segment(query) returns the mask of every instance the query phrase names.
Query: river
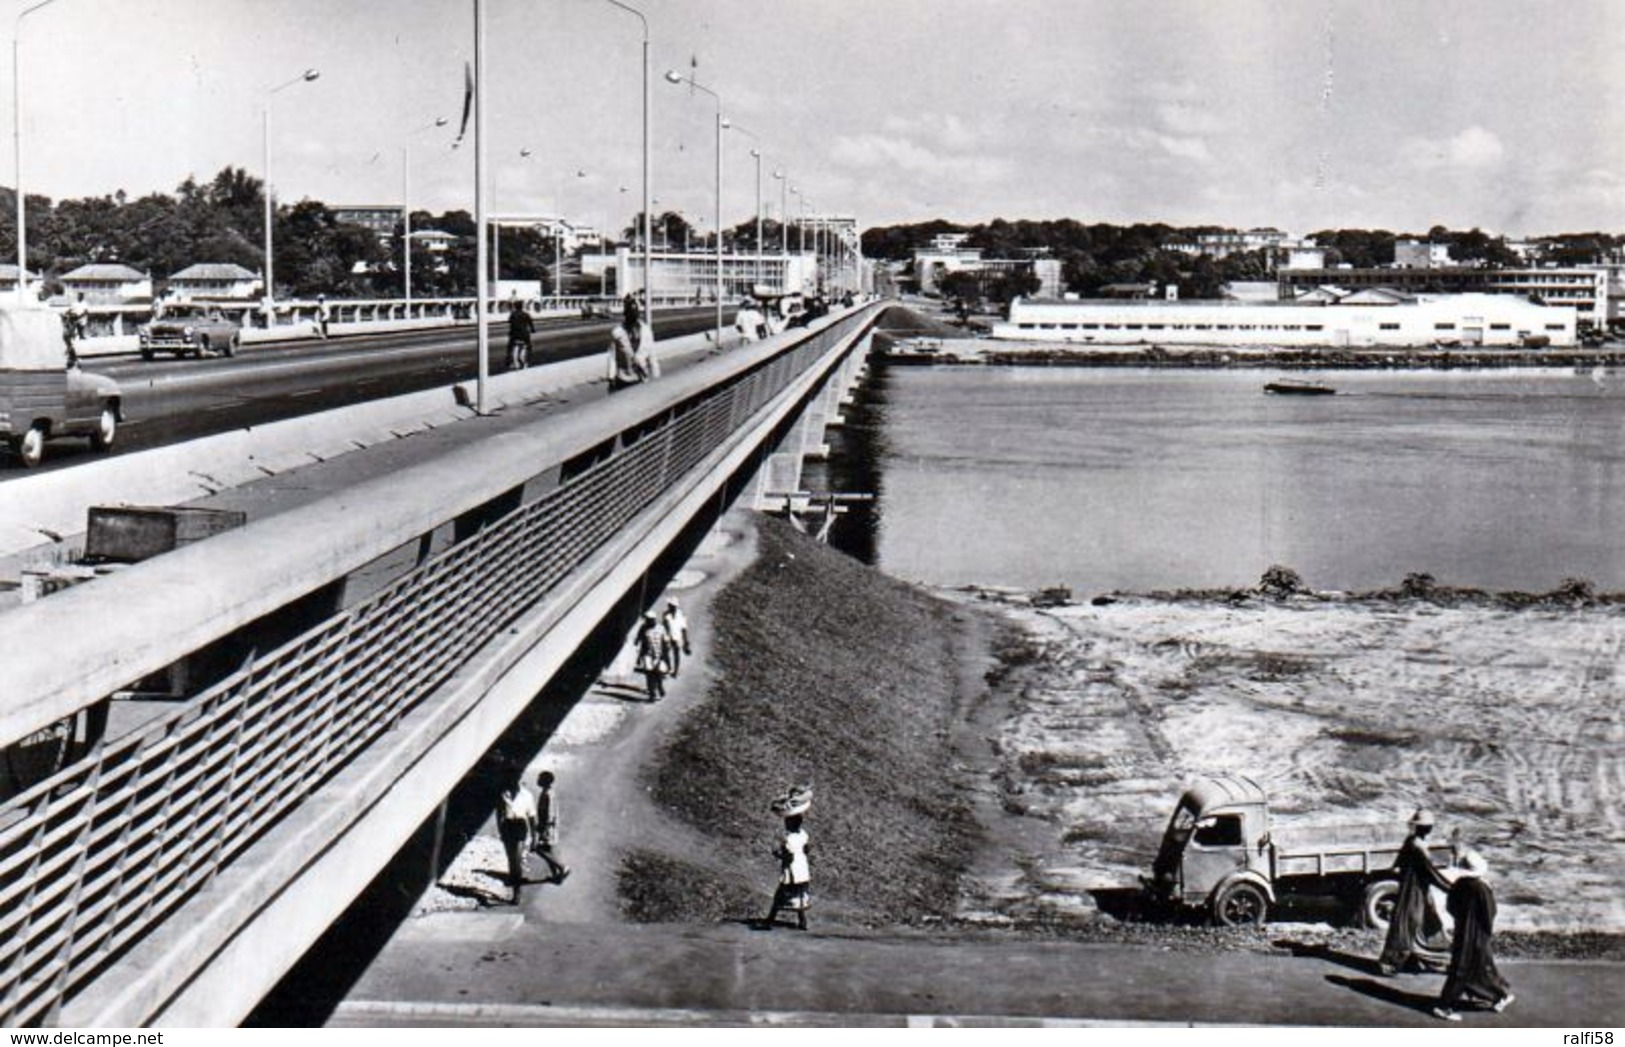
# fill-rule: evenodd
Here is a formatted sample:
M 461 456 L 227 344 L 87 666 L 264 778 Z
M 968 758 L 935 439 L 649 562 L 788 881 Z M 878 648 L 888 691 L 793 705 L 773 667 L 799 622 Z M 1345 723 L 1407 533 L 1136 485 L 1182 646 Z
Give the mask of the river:
M 1266 396 L 1263 384 L 1285 375 L 1259 370 L 972 367 L 878 367 L 836 441 L 837 460 L 808 483 L 877 493 L 874 507 L 843 524 L 842 544 L 896 576 L 936 584 L 1067 585 L 1080 595 L 1118 589 L 1249 586 L 1273 563 L 1292 567 L 1315 589 L 1363 589 L 1397 585 L 1409 572 L 1429 572 L 1442 584 L 1545 592 L 1569 578 L 1585 578 L 1606 592 L 1625 588 L 1625 374 L 1580 374 L 1558 369 L 1455 372 L 1322 371 L 1313 377 L 1339 389 L 1337 397 Z

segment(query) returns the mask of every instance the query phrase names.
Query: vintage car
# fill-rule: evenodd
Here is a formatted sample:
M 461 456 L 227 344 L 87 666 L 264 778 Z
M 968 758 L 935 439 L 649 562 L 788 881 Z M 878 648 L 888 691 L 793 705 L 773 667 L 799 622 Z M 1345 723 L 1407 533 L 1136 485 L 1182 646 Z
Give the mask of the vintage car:
M 121 390 L 111 379 L 68 367 L 62 320 L 56 313 L 44 308 L 0 309 L 0 440 L 25 467 L 34 467 L 43 459 L 45 441 L 64 436 L 87 436 L 93 449 L 105 451 L 111 447 L 121 418 Z
M 157 352 L 170 352 L 177 356 L 213 354 L 232 356 L 240 343 L 240 325 L 226 317 L 220 309 L 190 304 L 166 306 L 161 316 L 142 326 L 139 332 L 140 353 L 143 359 L 151 360 Z

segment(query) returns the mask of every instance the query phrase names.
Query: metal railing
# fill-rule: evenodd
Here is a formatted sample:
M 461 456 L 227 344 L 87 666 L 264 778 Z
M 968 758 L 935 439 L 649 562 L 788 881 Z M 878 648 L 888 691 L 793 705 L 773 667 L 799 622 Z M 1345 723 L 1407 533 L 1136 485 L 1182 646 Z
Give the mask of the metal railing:
M 875 316 L 868 309 L 842 319 L 696 396 L 664 403 L 636 426 L 604 434 L 620 438 L 621 449 L 405 574 L 372 595 L 226 677 L 169 714 L 114 742 L 0 807 L 0 1021 L 20 1025 L 50 1021 L 71 994 L 139 939 L 451 676 L 465 659 L 532 606 L 640 512 L 726 442 L 729 436 L 838 342 Z M 562 464 L 555 459 L 536 463 L 537 478 Z

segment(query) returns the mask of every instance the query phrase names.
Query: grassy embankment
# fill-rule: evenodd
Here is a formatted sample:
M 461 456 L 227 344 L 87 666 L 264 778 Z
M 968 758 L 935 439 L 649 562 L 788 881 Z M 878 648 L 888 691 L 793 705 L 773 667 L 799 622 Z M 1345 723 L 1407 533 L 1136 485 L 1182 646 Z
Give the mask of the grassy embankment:
M 764 910 L 778 869 L 770 854 L 780 828 L 768 802 L 792 783 L 812 783 L 816 797 L 806 824 L 812 840 L 814 916 L 871 925 L 905 923 L 953 912 L 956 880 L 965 866 L 976 830 L 968 805 L 954 783 L 950 729 L 963 702 L 957 650 L 973 625 L 966 612 L 816 544 L 775 520 L 761 521 L 757 561 L 719 595 L 713 612 L 715 683 L 648 771 L 654 802 L 708 843 L 635 851 L 622 865 L 622 906 L 630 920 L 695 922 L 746 918 Z

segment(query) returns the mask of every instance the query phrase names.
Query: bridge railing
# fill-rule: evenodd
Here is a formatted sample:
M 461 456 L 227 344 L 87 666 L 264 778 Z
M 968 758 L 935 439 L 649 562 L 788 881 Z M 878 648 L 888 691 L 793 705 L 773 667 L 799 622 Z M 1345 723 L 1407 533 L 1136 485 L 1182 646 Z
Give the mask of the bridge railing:
M 520 451 L 531 477 L 558 476 L 550 489 L 294 639 L 252 660 L 176 709 L 0 805 L 0 1020 L 13 1025 L 51 1021 L 65 998 L 164 918 L 449 677 L 468 654 L 496 636 L 654 500 L 718 449 L 737 428 L 875 314 L 863 308 L 791 344 L 723 358 L 673 377 L 668 395 L 646 386 L 551 458 Z M 176 661 L 238 627 L 251 610 L 220 616 L 204 591 L 271 586 L 255 607 L 287 604 L 308 589 L 400 547 L 403 536 L 384 527 L 357 547 L 366 525 L 322 539 L 324 520 L 356 515 L 351 508 L 317 505 L 304 525 L 291 514 L 224 535 L 7 613 L 0 639 L 0 663 L 23 668 L 14 679 L 22 688 L 0 713 L 16 738 L 16 731 L 97 703 L 159 665 Z M 173 595 L 165 626 L 128 659 L 118 649 L 79 661 L 72 652 L 46 660 L 53 625 L 116 621 L 122 590 L 144 585 Z M 449 523 L 473 505 L 514 490 L 511 467 L 471 470 L 461 464 L 457 476 L 489 477 L 487 491 L 469 487 L 414 526 Z M 68 645 L 89 651 L 139 633 L 114 627 Z M 188 556 L 215 565 L 207 587 L 196 586 Z

